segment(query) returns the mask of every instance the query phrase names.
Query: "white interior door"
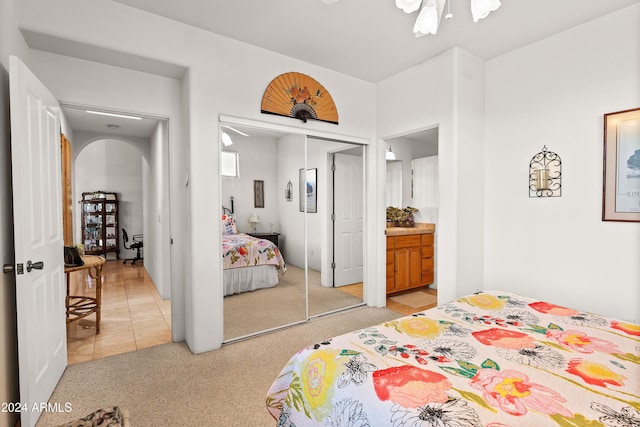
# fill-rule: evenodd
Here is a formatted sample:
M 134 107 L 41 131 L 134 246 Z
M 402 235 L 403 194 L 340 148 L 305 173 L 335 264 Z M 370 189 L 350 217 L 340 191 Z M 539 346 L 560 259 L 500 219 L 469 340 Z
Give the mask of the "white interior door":
M 39 405 L 48 401 L 67 364 L 65 305 L 66 287 L 64 279 L 61 180 L 60 112 L 57 100 L 17 57 L 11 56 L 10 61 L 10 94 L 12 165 L 15 251 L 16 293 L 20 395 L 25 410 L 21 412 L 21 426 L 34 426 L 41 413 Z
M 401 161 L 386 162 L 386 174 L 385 197 L 385 207 L 391 206 L 398 207 L 403 207 L 402 198 L 402 194 L 403 190 L 402 186 L 403 182 L 403 165 Z
M 363 236 L 363 196 L 364 192 L 363 177 L 363 158 L 358 156 L 341 154 L 337 153 L 334 157 L 335 170 L 334 175 L 334 212 L 335 216 L 334 227 L 334 243 L 335 247 L 334 256 L 335 263 L 334 278 L 334 283 L 336 287 L 363 281 L 363 263 L 364 259 Z
M 411 206 L 419 208 L 432 207 L 438 207 L 439 202 L 438 185 L 438 156 L 433 156 L 429 157 L 419 158 L 412 160 L 413 190 L 412 202 Z

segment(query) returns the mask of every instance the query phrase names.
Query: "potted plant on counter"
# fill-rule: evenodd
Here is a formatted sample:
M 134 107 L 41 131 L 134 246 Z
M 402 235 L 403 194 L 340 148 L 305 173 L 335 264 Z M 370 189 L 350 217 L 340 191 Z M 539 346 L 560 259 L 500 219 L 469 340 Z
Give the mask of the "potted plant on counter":
M 414 221 L 413 214 L 419 209 L 408 206 L 404 208 L 400 208 L 389 206 L 386 211 L 386 215 L 387 227 L 407 227 L 411 228 L 414 227 Z

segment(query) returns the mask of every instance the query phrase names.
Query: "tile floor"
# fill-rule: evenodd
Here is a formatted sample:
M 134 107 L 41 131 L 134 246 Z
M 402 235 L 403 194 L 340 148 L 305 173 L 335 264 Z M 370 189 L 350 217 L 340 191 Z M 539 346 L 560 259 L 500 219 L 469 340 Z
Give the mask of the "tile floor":
M 101 329 L 99 334 L 95 334 L 95 314 L 67 324 L 67 348 L 69 364 L 87 361 L 161 344 L 171 342 L 171 300 L 162 300 L 143 265 L 139 263 L 123 265 L 120 259 L 106 262 L 103 271 Z M 70 294 L 95 296 L 95 280 L 88 275 L 85 270 L 70 274 Z
M 391 297 L 395 296 L 400 294 L 394 294 L 387 297 L 386 302 L 386 308 L 396 312 L 404 316 L 410 315 L 414 313 L 435 307 L 437 304 L 415 307 L 403 304 L 392 300 Z M 363 297 L 362 283 L 357 283 L 359 284 L 348 285 L 337 288 L 342 291 L 361 298 Z M 406 292 L 413 292 L 418 291 L 437 296 L 437 289 L 424 286 L 424 287 L 413 289 Z

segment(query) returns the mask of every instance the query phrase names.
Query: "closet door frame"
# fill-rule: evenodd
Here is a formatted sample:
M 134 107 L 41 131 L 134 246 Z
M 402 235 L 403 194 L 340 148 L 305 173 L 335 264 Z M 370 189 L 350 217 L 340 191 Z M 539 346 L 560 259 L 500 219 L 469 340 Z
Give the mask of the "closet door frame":
M 305 168 L 307 167 L 308 157 L 308 138 L 310 137 L 344 143 L 359 145 L 363 147 L 363 160 L 365 169 L 367 168 L 369 152 L 371 143 L 370 139 L 343 135 L 293 126 L 260 121 L 232 116 L 221 115 L 218 117 L 219 127 L 222 125 L 235 126 L 245 126 L 272 131 L 304 136 L 304 146 Z M 308 267 L 307 256 L 308 240 L 307 215 L 310 215 L 305 212 L 304 230 L 305 260 L 305 286 L 307 290 L 306 305 L 306 319 L 298 323 L 303 323 L 311 319 L 309 311 L 308 282 Z M 365 236 L 363 248 L 364 266 L 365 272 L 367 268 L 367 261 L 368 255 L 365 230 Z M 363 279 L 364 293 L 363 303 L 368 304 L 366 299 L 367 293 L 368 279 L 366 273 Z M 365 200 L 364 229 L 367 230 L 367 198 L 369 195 L 365 190 Z M 218 205 L 223 205 L 223 200 L 219 200 Z M 256 335 L 262 334 L 267 331 L 259 331 Z M 222 191 L 219 191 L 220 197 L 222 199 Z M 222 179 L 218 185 L 222 186 Z M 283 325 L 284 328 L 291 325 Z M 222 277 L 222 268 L 220 274 Z

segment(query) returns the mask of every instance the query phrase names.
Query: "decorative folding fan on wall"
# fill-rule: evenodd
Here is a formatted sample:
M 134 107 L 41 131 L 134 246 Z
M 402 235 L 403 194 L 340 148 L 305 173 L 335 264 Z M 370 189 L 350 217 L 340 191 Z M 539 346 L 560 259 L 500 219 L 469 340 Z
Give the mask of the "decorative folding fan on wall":
M 280 75 L 271 81 L 264 93 L 261 106 L 261 112 L 265 113 L 297 118 L 305 122 L 309 119 L 318 120 L 338 124 L 338 115 L 336 107 L 330 94 L 319 82 L 307 75 L 294 72 L 290 72 Z

